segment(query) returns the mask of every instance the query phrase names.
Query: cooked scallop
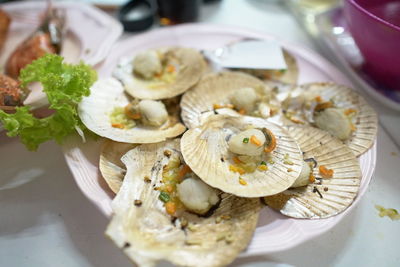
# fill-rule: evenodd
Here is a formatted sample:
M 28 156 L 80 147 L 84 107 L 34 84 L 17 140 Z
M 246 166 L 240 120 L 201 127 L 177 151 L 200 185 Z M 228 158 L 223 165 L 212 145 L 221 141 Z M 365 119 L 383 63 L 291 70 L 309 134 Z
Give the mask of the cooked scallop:
M 295 187 L 299 187 L 307 185 L 310 183 L 310 179 L 309 178 L 311 173 L 311 169 L 308 163 L 304 161 L 303 162 L 302 169 L 300 175 L 291 187 L 293 188 Z
M 263 147 L 266 140 L 265 136 L 263 132 L 257 129 L 249 129 L 238 133 L 232 136 L 228 142 L 228 147 L 231 152 L 242 155 L 253 156 L 258 156 L 262 154 L 264 147 Z M 260 144 L 259 145 L 253 144 L 250 140 L 252 136 L 259 140 Z
M 152 50 L 147 50 L 136 55 L 133 61 L 133 68 L 135 72 L 141 76 L 146 79 L 149 79 L 153 77 L 162 71 L 162 66 L 161 61 L 156 51 Z
M 314 120 L 317 127 L 330 133 L 334 136 L 343 141 L 348 140 L 352 133 L 351 127 L 351 123 L 348 117 L 344 113 L 344 109 L 334 108 L 328 108 L 324 110 L 319 112 L 314 115 Z
M 168 119 L 168 113 L 165 106 L 161 101 L 147 100 L 143 100 L 138 103 L 139 110 L 145 124 L 151 125 L 154 126 L 160 126 L 164 124 Z
M 245 110 L 247 114 L 254 110 L 257 101 L 261 97 L 259 97 L 254 89 L 250 87 L 246 87 L 238 90 L 232 93 L 231 100 L 232 104 L 234 105 L 237 110 Z
M 204 214 L 209 211 L 211 207 L 218 203 L 219 199 L 218 195 L 216 190 L 197 178 L 189 177 L 181 183 L 177 185 L 177 189 L 178 195 L 180 200 L 188 210 L 192 211 L 198 214 Z

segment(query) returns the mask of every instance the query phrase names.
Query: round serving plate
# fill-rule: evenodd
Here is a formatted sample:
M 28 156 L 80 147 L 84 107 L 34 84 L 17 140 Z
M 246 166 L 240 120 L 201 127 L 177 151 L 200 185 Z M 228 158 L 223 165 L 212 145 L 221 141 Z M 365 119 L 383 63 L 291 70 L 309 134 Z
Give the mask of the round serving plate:
M 319 81 L 332 81 L 349 86 L 353 86 L 348 79 L 326 60 L 317 54 L 298 45 L 291 44 L 272 36 L 250 30 L 232 27 L 202 24 L 188 24 L 184 25 L 164 28 L 135 36 L 116 43 L 108 57 L 98 69 L 100 78 L 109 77 L 121 57 L 131 56 L 139 51 L 153 47 L 170 46 L 182 46 L 200 49 L 215 49 L 231 42 L 245 38 L 275 39 L 296 57 L 300 71 L 299 83 Z M 359 193 L 354 203 L 344 212 L 336 216 L 327 219 L 311 220 L 288 218 L 266 207 L 262 210 L 259 222 L 252 241 L 246 250 L 240 255 L 245 256 L 275 252 L 285 250 L 300 244 L 329 230 L 337 224 L 357 203 L 365 192 L 371 179 L 376 163 L 376 144 L 370 150 L 359 158 L 362 171 L 362 179 Z M 111 216 L 111 202 L 114 195 L 103 180 L 98 168 L 99 156 L 102 139 L 91 140 L 83 144 L 77 137 L 71 137 L 64 147 L 65 158 L 71 170 L 78 185 L 83 192 L 106 216 Z

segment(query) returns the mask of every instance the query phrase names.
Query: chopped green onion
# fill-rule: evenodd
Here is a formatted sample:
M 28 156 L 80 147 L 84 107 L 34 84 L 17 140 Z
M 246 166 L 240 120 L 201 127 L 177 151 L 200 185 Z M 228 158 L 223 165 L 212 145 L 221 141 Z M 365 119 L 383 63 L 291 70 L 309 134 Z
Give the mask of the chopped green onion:
M 249 142 L 249 138 L 244 138 L 243 141 L 243 143 L 248 143 Z
M 266 165 L 268 164 L 264 161 L 261 161 L 260 165 Z
M 169 201 L 170 200 L 170 196 L 169 194 L 165 192 L 161 192 L 159 196 L 159 199 L 165 203 Z

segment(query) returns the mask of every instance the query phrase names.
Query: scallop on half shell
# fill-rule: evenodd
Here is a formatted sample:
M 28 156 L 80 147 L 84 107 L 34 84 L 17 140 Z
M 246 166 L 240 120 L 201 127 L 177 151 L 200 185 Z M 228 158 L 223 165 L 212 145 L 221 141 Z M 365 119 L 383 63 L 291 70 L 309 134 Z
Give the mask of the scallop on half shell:
M 283 191 L 290 187 L 300 174 L 302 166 L 302 156 L 299 148 L 297 144 L 283 128 L 260 118 L 246 117 L 245 116 L 235 117 L 224 115 L 215 115 L 209 117 L 207 121 L 200 127 L 190 129 L 183 135 L 181 143 L 181 150 L 185 161 L 196 174 L 205 182 L 211 186 L 232 194 L 243 197 L 257 197 L 273 195 Z M 272 132 L 276 139 L 276 148 L 270 153 L 263 153 L 262 157 L 267 166 L 264 170 L 256 169 L 252 172 L 243 173 L 232 171 L 236 155 L 228 150 L 228 141 L 236 134 L 244 130 L 253 128 L 262 130 L 261 129 L 265 128 Z M 285 163 L 285 159 L 290 159 L 290 165 Z
M 345 140 L 344 142 L 353 152 L 357 157 L 367 151 L 374 144 L 378 129 L 378 118 L 376 113 L 372 107 L 367 103 L 363 97 L 350 88 L 346 86 L 333 83 L 309 83 L 301 86 L 300 89 L 310 96 L 320 97 L 324 101 L 332 101 L 336 107 L 345 111 L 354 111 L 352 118 L 350 120 L 354 128 L 349 139 Z M 312 111 L 304 106 L 306 119 L 311 123 L 315 122 L 312 115 Z
M 102 175 L 106 182 L 110 188 L 114 193 L 118 193 L 119 190 L 126 172 L 126 168 L 122 161 L 121 162 L 121 157 L 127 152 L 137 146 L 137 144 L 132 144 L 116 142 L 108 139 L 105 139 L 101 149 L 99 164 L 99 168 Z
M 163 67 L 170 65 L 173 66 L 176 76 L 173 80 L 166 81 L 150 80 L 143 79 L 134 73 L 133 58 L 122 58 L 113 73 L 113 76 L 120 80 L 124 86 L 127 93 L 136 98 L 143 99 L 150 99 L 154 100 L 170 98 L 181 94 L 196 84 L 205 71 L 207 66 L 203 57 L 196 49 L 176 47 L 169 48 L 159 49 L 154 50 L 162 57 Z
M 112 219 L 106 230 L 106 235 L 112 239 L 138 266 L 154 266 L 159 260 L 165 260 L 180 266 L 224 266 L 233 261 L 240 252 L 247 246 L 251 239 L 256 226 L 261 205 L 259 199 L 250 199 L 240 198 L 220 192 L 220 204 L 207 216 L 200 216 L 186 211 L 176 217 L 171 217 L 165 210 L 164 204 L 159 198 L 160 192 L 154 189 L 161 186 L 163 167 L 168 161 L 171 154 L 166 155 L 165 150 L 181 157 L 179 150 L 179 138 L 161 143 L 141 145 L 126 153 L 121 159 L 128 168 L 121 189 L 112 203 L 114 214 Z
M 224 108 L 224 104 L 229 104 L 230 102 L 229 98 L 238 90 L 244 88 L 253 88 L 259 98 L 264 98 L 269 99 L 271 91 L 262 81 L 248 74 L 237 72 L 232 72 L 227 71 L 223 72 L 209 74 L 203 77 L 198 84 L 184 94 L 181 101 L 181 117 L 185 125 L 189 128 L 193 128 L 199 126 L 210 115 L 214 115 L 214 105 L 218 104 L 222 106 L 215 111 L 221 114 L 225 114 L 234 115 L 239 113 L 232 109 L 228 108 Z
M 106 79 L 97 81 L 91 88 L 91 92 L 90 96 L 84 98 L 78 106 L 78 110 L 79 116 L 87 128 L 100 136 L 105 137 L 118 142 L 131 143 L 151 143 L 160 142 L 179 135 L 185 131 L 185 126 L 179 122 L 179 114 L 169 114 L 168 121 L 159 127 L 151 126 L 146 126 L 141 124 L 129 129 L 123 129 L 112 127 L 110 116 L 116 107 L 123 107 L 130 103 L 130 97 L 125 94 L 122 84 L 117 80 L 113 78 Z
M 289 126 L 287 129 L 291 136 L 298 142 L 300 147 L 303 152 L 303 156 L 306 161 L 311 159 L 314 163 L 313 174 L 316 178 L 315 182 L 309 184 L 305 186 L 289 189 L 276 195 L 265 197 L 264 200 L 268 206 L 279 211 L 286 216 L 297 218 L 317 219 L 330 217 L 340 213 L 352 204 L 358 193 L 361 177 L 361 170 L 357 159 L 349 148 L 340 141 L 324 131 L 312 127 L 304 126 Z M 332 178 L 324 178 L 319 172 L 319 166 L 323 166 L 334 171 Z

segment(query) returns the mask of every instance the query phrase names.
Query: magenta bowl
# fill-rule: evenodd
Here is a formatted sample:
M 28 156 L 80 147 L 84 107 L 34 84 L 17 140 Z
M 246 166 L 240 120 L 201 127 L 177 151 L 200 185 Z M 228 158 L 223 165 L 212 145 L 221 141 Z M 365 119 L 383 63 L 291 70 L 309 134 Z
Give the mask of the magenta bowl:
M 363 68 L 372 78 L 381 84 L 391 89 L 400 90 L 400 0 L 344 0 L 344 14 L 350 31 L 365 60 Z

